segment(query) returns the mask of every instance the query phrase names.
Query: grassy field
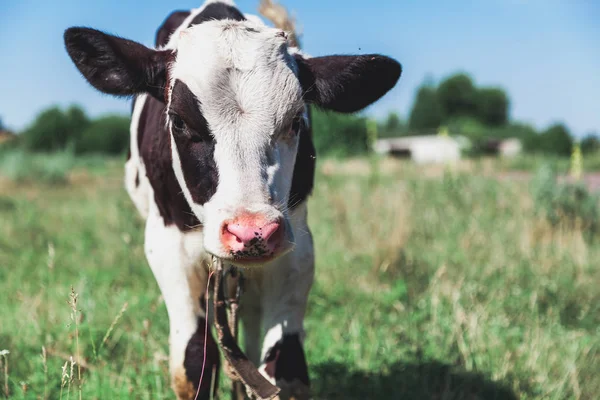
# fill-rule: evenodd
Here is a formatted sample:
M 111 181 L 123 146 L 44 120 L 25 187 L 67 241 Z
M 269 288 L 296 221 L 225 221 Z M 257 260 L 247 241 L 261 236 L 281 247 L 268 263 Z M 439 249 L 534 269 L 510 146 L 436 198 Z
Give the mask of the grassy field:
M 597 399 L 600 392 L 600 245 L 580 224 L 552 225 L 536 214 L 527 181 L 496 180 L 488 176 L 489 165 L 470 165 L 451 173 L 438 168 L 419 169 L 406 163 L 360 159 L 343 162 L 322 159 L 315 192 L 310 202 L 310 218 L 317 251 L 317 275 L 308 310 L 306 349 L 316 399 Z M 69 175 L 54 173 L 46 180 L 41 172 L 18 174 L 24 158 L 0 161 L 0 349 L 11 353 L 1 356 L 0 393 L 16 399 L 79 399 L 79 372 L 83 399 L 172 399 L 167 372 L 167 315 L 161 296 L 143 255 L 142 223 L 122 187 L 122 162 L 108 159 L 67 160 Z M 83 356 L 81 371 L 67 361 L 79 351 Z M 77 295 L 74 313 L 71 286 Z

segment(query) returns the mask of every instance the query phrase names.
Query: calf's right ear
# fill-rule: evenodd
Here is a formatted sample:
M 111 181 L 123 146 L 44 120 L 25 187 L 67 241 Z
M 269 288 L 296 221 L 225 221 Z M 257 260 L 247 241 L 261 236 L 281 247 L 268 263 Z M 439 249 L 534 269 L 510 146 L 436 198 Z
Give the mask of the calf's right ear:
M 148 48 L 138 43 L 102 32 L 94 29 L 81 27 L 71 27 L 64 32 L 64 40 L 67 52 L 79 71 L 92 86 L 102 92 L 117 96 L 129 96 L 142 93 L 147 93 L 164 102 L 164 89 L 166 82 L 166 74 L 168 61 L 171 55 L 171 51 L 159 51 Z

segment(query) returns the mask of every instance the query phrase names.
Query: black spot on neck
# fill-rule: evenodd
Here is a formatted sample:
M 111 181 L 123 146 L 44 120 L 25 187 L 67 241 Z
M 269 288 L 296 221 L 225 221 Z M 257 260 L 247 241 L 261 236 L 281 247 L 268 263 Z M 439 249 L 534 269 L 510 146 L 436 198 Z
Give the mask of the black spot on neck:
M 189 26 L 212 20 L 224 20 L 228 19 L 232 20 L 241 21 L 247 20 L 246 19 L 243 14 L 236 8 L 232 6 L 219 2 L 215 3 L 208 4 L 191 22 Z

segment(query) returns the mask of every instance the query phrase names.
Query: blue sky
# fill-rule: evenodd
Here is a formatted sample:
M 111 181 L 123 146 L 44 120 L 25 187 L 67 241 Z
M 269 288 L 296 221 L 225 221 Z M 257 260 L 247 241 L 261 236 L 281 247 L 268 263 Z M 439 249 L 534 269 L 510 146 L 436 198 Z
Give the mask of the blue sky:
M 450 74 L 461 71 L 470 73 L 478 85 L 502 86 L 511 97 L 511 118 L 528 122 L 541 129 L 555 122 L 564 122 L 577 137 L 592 131 L 600 131 L 600 2 L 592 0 L 437 0 L 363 0 L 282 0 L 283 4 L 294 12 L 302 28 L 304 50 L 315 56 L 338 53 L 382 53 L 394 57 L 403 64 L 404 72 L 399 84 L 381 100 L 366 111 L 378 118 L 395 109 L 405 118 L 410 110 L 416 89 L 428 77 L 437 82 Z M 112 112 L 128 113 L 130 103 L 95 92 L 80 76 L 64 51 L 62 35 L 65 28 L 75 25 L 90 26 L 152 46 L 156 28 L 173 9 L 187 9 L 198 6 L 203 1 L 113 0 L 92 1 L 74 0 L 0 0 L 0 116 L 8 127 L 19 130 L 26 126 L 39 111 L 54 104 L 65 106 L 75 103 L 82 104 L 91 116 Z M 237 5 L 245 12 L 255 12 L 259 0 L 238 0 Z

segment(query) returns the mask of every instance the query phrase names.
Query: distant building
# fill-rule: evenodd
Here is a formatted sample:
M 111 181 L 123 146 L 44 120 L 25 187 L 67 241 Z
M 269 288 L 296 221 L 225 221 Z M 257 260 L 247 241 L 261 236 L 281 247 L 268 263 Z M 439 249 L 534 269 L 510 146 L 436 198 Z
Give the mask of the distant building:
M 499 148 L 499 154 L 504 157 L 513 157 L 520 154 L 522 151 L 522 144 L 520 140 L 515 138 L 509 138 L 511 139 L 506 139 L 501 142 Z
M 482 143 L 481 145 L 483 152 L 489 154 L 494 155 L 498 155 L 504 157 L 514 157 L 522 152 L 522 144 L 520 140 L 515 138 L 510 138 L 506 139 L 489 139 Z
M 379 154 L 387 154 L 398 157 L 406 157 L 411 159 L 418 164 L 435 163 L 444 163 L 453 162 L 459 160 L 461 156 L 461 146 L 458 140 L 451 137 L 443 135 L 426 135 L 424 136 L 412 136 L 382 139 L 377 140 L 374 145 L 374 150 Z

